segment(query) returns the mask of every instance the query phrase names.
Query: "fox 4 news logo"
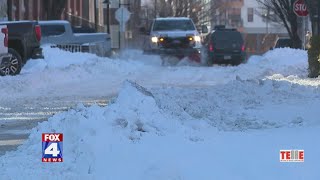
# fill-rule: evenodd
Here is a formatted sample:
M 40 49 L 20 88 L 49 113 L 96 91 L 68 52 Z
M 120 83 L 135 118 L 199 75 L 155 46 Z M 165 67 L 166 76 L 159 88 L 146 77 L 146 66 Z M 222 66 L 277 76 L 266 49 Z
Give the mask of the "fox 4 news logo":
M 42 136 L 42 162 L 63 162 L 63 134 L 61 133 L 43 133 Z
M 304 150 L 280 150 L 280 162 L 304 162 Z

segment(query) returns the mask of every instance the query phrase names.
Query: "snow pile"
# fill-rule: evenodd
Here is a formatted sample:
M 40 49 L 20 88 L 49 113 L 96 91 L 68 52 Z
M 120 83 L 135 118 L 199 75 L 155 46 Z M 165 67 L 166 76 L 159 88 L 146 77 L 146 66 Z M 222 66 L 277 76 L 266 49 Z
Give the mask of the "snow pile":
M 93 54 L 85 53 L 73 53 L 66 51 L 61 50 L 57 48 L 52 48 L 49 46 L 44 46 L 43 48 L 44 56 L 44 60 L 31 60 L 27 62 L 27 63 L 22 70 L 22 73 L 33 73 L 45 70 L 46 69 L 62 69 L 70 66 L 79 65 L 83 65 L 90 62 L 95 61 L 99 58 Z
M 53 179 L 63 176 L 71 179 L 88 178 L 96 178 L 105 176 L 116 177 L 121 177 L 122 172 L 119 171 L 125 163 L 132 169 L 141 157 L 131 157 L 129 149 L 137 143 L 144 136 L 163 136 L 169 131 L 179 130 L 177 123 L 179 123 L 168 116 L 164 115 L 157 106 L 152 94 L 137 84 L 130 82 L 126 82 L 118 97 L 114 103 L 105 108 L 94 106 L 87 108 L 81 105 L 75 109 L 54 116 L 47 121 L 42 123 L 33 130 L 28 140 L 15 152 L 9 153 L 0 159 L 0 166 L 1 168 L 0 179 L 19 179 L 20 177 L 41 178 L 49 177 Z M 60 132 L 64 133 L 64 150 L 65 162 L 60 164 L 43 164 L 39 163 L 40 157 L 39 147 L 41 139 L 41 132 Z M 118 179 L 126 179 L 127 175 L 123 173 L 123 178 Z M 126 163 L 126 158 L 132 158 L 135 160 L 129 159 Z M 112 176 L 114 172 L 117 176 Z M 120 154 L 116 156 L 114 153 Z M 109 173 L 105 174 L 106 170 Z M 21 162 L 16 165 L 18 161 Z
M 278 48 L 267 52 L 264 56 L 268 61 L 277 67 L 278 66 L 300 66 L 300 65 L 305 67 L 307 64 L 307 51 L 299 49 L 283 48 Z
M 45 60 L 31 60 L 27 62 L 20 75 L 12 77 L 0 77 L 0 101 L 17 101 L 18 99 L 46 97 L 51 98 L 75 96 L 110 96 L 117 93 L 123 81 L 127 79 L 137 82 L 145 87 L 172 86 L 204 86 L 221 84 L 225 84 L 233 80 L 238 76 L 242 79 L 261 79 L 268 75 L 278 74 L 282 74 L 283 76 L 294 75 L 298 77 L 297 81 L 307 75 L 307 57 L 305 51 L 290 49 L 277 49 L 269 52 L 263 56 L 256 56 L 250 59 L 248 63 L 236 67 L 230 66 L 226 67 L 222 66 L 206 67 L 185 65 L 186 61 L 182 61 L 176 66 L 161 66 L 161 61 L 159 56 L 144 55 L 141 51 L 133 50 L 125 51 L 117 57 L 109 58 L 103 58 L 87 53 L 73 53 L 64 51 L 54 48 L 44 47 Z M 5 94 L 10 91 L 10 98 Z
M 307 74 L 308 61 L 307 60 L 307 51 L 297 49 L 285 48 L 278 48 L 273 50 L 269 51 L 262 56 L 254 56 L 248 60 L 248 65 L 250 68 L 258 70 L 259 69 L 265 72 L 264 75 L 271 75 L 277 73 L 282 73 L 285 75 L 302 75 L 306 76 Z
M 318 87 L 309 87 L 291 83 L 285 81 L 261 80 L 244 80 L 238 79 L 226 84 L 211 87 L 189 88 L 176 88 L 172 87 L 153 90 L 159 103 L 160 107 L 173 114 L 181 119 L 191 119 L 204 120 L 213 126 L 225 131 L 245 131 L 251 129 L 264 129 L 286 127 L 295 127 L 319 125 L 318 116 L 318 104 L 320 104 L 319 96 L 320 90 Z M 304 108 L 308 107 L 307 112 Z
M 318 94 L 318 89 L 308 90 L 305 95 L 297 96 L 297 92 L 301 92 L 303 88 L 287 85 L 282 82 L 274 84 L 268 80 L 264 82 L 250 82 L 239 79 L 224 86 L 210 89 L 166 89 L 149 91 L 135 83 L 125 82 L 118 96 L 113 103 L 106 107 L 91 106 L 87 107 L 80 105 L 75 109 L 54 116 L 33 129 L 29 139 L 15 152 L 10 152 L 0 158 L 0 179 L 19 179 L 23 178 L 32 179 L 112 179 L 116 180 L 129 179 L 135 180 L 148 179 L 156 180 L 169 179 L 184 179 L 188 180 L 201 179 L 320 179 L 320 174 L 317 169 L 320 158 L 318 154 L 320 148 L 320 144 L 309 140 L 320 135 L 319 122 L 305 119 L 293 126 L 287 124 L 287 112 L 280 112 L 276 114 L 268 113 L 268 109 L 261 116 L 257 114 L 269 106 L 271 110 L 288 107 L 299 107 L 290 112 L 296 113 L 308 103 L 320 104 L 312 98 Z M 59 132 L 64 133 L 64 163 L 41 163 L 41 136 L 42 132 Z M 245 113 L 252 112 L 242 117 L 239 122 L 245 121 L 250 129 L 250 121 L 260 123 L 258 118 L 265 116 L 265 120 L 271 120 L 282 125 L 280 129 L 276 126 L 265 126 L 270 129 L 262 131 L 252 131 L 247 128 L 234 129 L 229 127 L 237 127 L 233 123 L 228 124 L 229 128 L 221 128 L 219 124 L 238 118 L 241 112 Z M 304 149 L 308 157 L 304 163 L 285 164 L 279 163 L 279 149 Z M 224 118 L 214 117 L 215 113 L 224 114 Z M 314 122 L 313 127 L 309 127 L 308 122 Z M 228 93 L 239 95 L 238 97 L 232 96 Z M 255 114 L 258 119 L 252 120 Z M 230 131 L 225 132 L 217 129 Z
M 304 76 L 306 75 L 291 75 L 285 76 L 281 74 L 274 74 L 267 77 L 267 78 L 271 80 L 278 81 L 283 81 L 290 82 L 290 83 L 302 85 L 307 86 L 319 87 L 320 85 L 320 77 L 311 79 L 307 77 Z

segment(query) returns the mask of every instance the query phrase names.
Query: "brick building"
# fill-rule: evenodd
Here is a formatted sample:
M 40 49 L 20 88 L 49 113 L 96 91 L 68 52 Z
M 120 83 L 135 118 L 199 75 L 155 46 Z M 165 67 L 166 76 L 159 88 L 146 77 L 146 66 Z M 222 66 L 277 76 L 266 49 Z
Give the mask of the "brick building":
M 13 21 L 14 20 L 42 20 L 44 19 L 44 15 L 43 0 L 12 0 L 12 5 L 11 12 Z M 65 8 L 65 12 L 70 12 L 74 15 L 81 16 L 83 11 L 82 6 L 83 0 L 68 0 L 68 2 Z
M 72 24 L 77 25 L 91 26 L 94 25 L 94 0 L 67 0 L 67 2 L 60 19 L 64 19 L 69 20 Z M 12 0 L 12 9 L 11 7 L 12 20 L 45 20 L 44 0 Z M 97 3 L 98 25 L 103 26 L 104 24 L 104 12 L 105 6 L 104 8 L 103 0 L 99 0 Z
M 120 6 L 128 8 L 131 13 L 131 17 L 126 27 L 125 37 L 127 41 L 134 38 L 133 34 L 136 34 L 138 28 L 140 24 L 140 20 L 141 0 L 68 0 L 61 15 L 60 19 L 68 20 L 75 26 L 83 26 L 88 27 L 95 28 L 95 11 L 97 16 L 98 32 L 107 32 L 107 19 L 109 17 L 110 31 L 112 38 L 112 46 L 116 49 L 119 43 L 118 38 L 119 25 L 117 20 L 115 20 L 115 12 Z M 12 9 L 11 7 L 12 20 L 46 20 L 46 15 L 44 5 L 44 0 L 12 0 Z M 96 1 L 96 12 L 94 7 Z M 108 5 L 109 3 L 109 12 L 107 9 Z

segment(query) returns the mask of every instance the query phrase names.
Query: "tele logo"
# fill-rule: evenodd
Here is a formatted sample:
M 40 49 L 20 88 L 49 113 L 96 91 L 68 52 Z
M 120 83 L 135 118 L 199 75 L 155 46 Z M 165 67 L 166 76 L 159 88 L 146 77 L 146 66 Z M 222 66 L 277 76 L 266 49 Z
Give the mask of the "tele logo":
M 280 150 L 280 162 L 304 162 L 304 150 Z

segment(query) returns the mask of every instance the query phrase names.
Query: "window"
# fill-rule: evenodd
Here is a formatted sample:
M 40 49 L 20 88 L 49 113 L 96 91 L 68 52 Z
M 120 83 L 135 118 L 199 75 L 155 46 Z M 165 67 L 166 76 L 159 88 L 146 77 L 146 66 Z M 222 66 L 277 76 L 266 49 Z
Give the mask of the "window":
M 52 36 L 63 35 L 61 34 L 65 33 L 65 29 L 64 25 L 41 25 L 41 28 L 42 36 L 46 37 L 48 36 Z
M 254 18 L 254 8 L 248 8 L 248 22 L 253 22 Z
M 156 20 L 153 29 L 153 31 L 163 31 L 180 30 L 185 30 L 183 31 L 191 30 L 195 30 L 195 28 L 193 22 L 190 20 Z

